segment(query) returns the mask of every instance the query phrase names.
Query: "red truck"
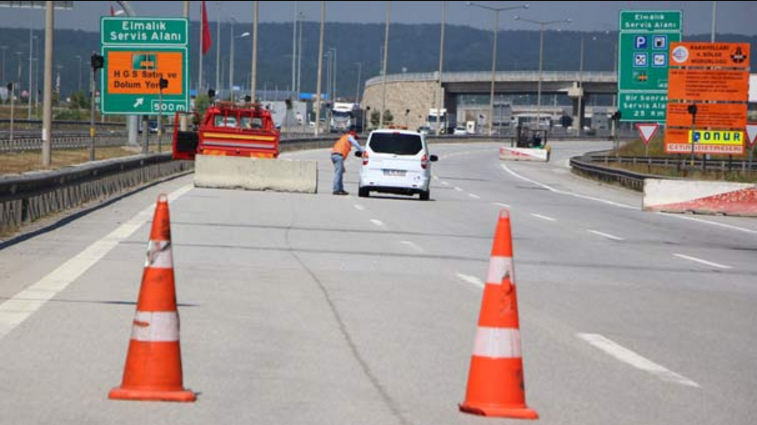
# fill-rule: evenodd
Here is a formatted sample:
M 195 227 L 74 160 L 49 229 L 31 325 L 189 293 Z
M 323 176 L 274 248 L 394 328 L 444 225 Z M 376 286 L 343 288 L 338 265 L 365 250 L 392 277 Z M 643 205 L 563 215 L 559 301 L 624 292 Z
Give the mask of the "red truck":
M 196 155 L 238 156 L 264 158 L 277 158 L 279 154 L 279 143 L 280 135 L 274 124 L 270 111 L 255 105 L 242 107 L 229 103 L 218 102 L 209 106 L 200 122 L 198 131 L 179 131 L 180 113 L 176 113 L 172 143 L 173 149 L 173 160 L 194 160 Z M 196 116 L 189 113 L 190 118 Z

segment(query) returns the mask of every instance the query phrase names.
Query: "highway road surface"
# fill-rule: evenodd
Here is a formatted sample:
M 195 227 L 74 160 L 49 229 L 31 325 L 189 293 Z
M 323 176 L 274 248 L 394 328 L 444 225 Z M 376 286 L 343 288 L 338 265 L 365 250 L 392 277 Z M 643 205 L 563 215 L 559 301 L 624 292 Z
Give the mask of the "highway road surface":
M 346 197 L 330 195 L 332 168 L 327 150 L 296 152 L 283 157 L 319 160 L 320 193 L 313 195 L 193 189 L 190 175 L 147 188 L 47 232 L 0 249 L 0 424 L 103 424 L 361 424 L 398 425 L 516 423 L 510 420 L 483 418 L 460 413 L 457 406 L 463 401 L 496 218 L 503 207 L 511 208 L 527 404 L 539 412 L 541 424 L 651 425 L 757 424 L 757 307 L 757 220 L 725 217 L 679 216 L 640 212 L 640 194 L 572 176 L 565 162 L 572 155 L 608 148 L 605 142 L 557 142 L 548 164 L 499 162 L 496 144 L 454 144 L 430 146 L 441 161 L 434 163 L 431 202 L 398 196 L 357 197 L 357 158 L 347 162 Z M 181 333 L 184 386 L 199 394 L 196 403 L 111 401 L 106 394 L 121 383 L 155 200 L 160 192 L 171 194 L 170 210 Z

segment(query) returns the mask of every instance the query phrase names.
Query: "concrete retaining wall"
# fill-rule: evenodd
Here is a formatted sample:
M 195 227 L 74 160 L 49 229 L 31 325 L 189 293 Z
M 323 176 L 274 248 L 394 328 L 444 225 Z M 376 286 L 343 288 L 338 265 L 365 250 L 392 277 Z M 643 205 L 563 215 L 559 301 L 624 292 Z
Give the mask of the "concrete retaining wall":
M 304 193 L 316 193 L 317 189 L 318 173 L 317 162 L 280 159 L 270 159 L 224 156 L 197 155 L 195 161 L 195 187 L 206 188 L 235 189 Z
M 720 182 L 668 180 L 658 179 L 646 179 L 644 185 L 644 193 L 642 209 L 646 211 L 655 211 L 681 213 L 690 212 L 700 214 L 718 214 L 757 217 L 757 185 Z

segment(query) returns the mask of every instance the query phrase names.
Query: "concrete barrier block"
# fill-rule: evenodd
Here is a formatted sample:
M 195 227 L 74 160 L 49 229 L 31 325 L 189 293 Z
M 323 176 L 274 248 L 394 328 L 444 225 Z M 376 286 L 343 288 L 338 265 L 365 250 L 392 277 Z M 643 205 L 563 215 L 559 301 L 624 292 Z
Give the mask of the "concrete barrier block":
M 520 148 L 500 147 L 500 160 L 515 161 L 523 161 L 546 162 L 549 160 L 549 151 L 546 149 Z
M 722 182 L 653 179 L 646 179 L 644 185 L 644 193 L 642 207 L 643 211 L 653 211 L 679 213 L 716 214 L 757 217 L 757 185 Z
M 317 193 L 317 162 L 279 159 L 250 158 L 246 157 L 197 155 L 195 161 L 195 172 L 194 183 L 195 187 L 210 188 L 303 193 Z

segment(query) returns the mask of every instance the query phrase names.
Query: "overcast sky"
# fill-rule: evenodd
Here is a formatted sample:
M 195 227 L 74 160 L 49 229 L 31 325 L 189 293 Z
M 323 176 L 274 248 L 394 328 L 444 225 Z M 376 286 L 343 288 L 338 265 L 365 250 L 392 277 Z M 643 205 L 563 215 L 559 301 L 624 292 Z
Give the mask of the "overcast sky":
M 566 30 L 581 31 L 601 31 L 616 30 L 618 26 L 618 11 L 623 10 L 683 10 L 684 34 L 709 34 L 711 29 L 712 9 L 713 2 L 701 1 L 537 1 L 533 2 L 479 2 L 487 5 L 501 7 L 529 3 L 529 10 L 508 11 L 500 13 L 500 29 L 539 29 L 535 25 L 511 19 L 517 14 L 529 19 L 546 21 L 572 19 L 571 24 L 561 24 Z M 757 1 L 718 1 L 717 6 L 717 32 L 753 35 L 757 34 Z M 366 23 L 384 23 L 386 14 L 386 1 L 332 1 L 327 3 L 327 21 Z M 100 16 L 109 13 L 110 4 L 116 2 L 76 1 L 74 10 L 56 12 L 56 27 L 97 31 Z M 441 1 L 393 1 L 391 5 L 391 22 L 410 24 L 415 23 L 438 23 L 441 19 Z M 260 22 L 291 22 L 294 14 L 294 3 L 304 13 L 306 20 L 315 21 L 320 19 L 320 1 L 261 1 L 260 8 Z M 493 26 L 494 13 L 470 6 L 465 1 L 448 1 L 447 23 L 489 29 Z M 206 1 L 211 21 L 217 20 L 217 4 L 221 3 L 221 20 L 228 20 L 232 17 L 241 22 L 252 22 L 252 1 L 217 2 Z M 183 1 L 131 1 L 140 16 L 181 16 Z M 44 19 L 42 11 L 17 10 L 0 8 L 0 27 L 28 27 L 30 20 L 38 27 L 42 25 Z M 191 20 L 198 20 L 201 1 L 192 1 L 191 6 Z

